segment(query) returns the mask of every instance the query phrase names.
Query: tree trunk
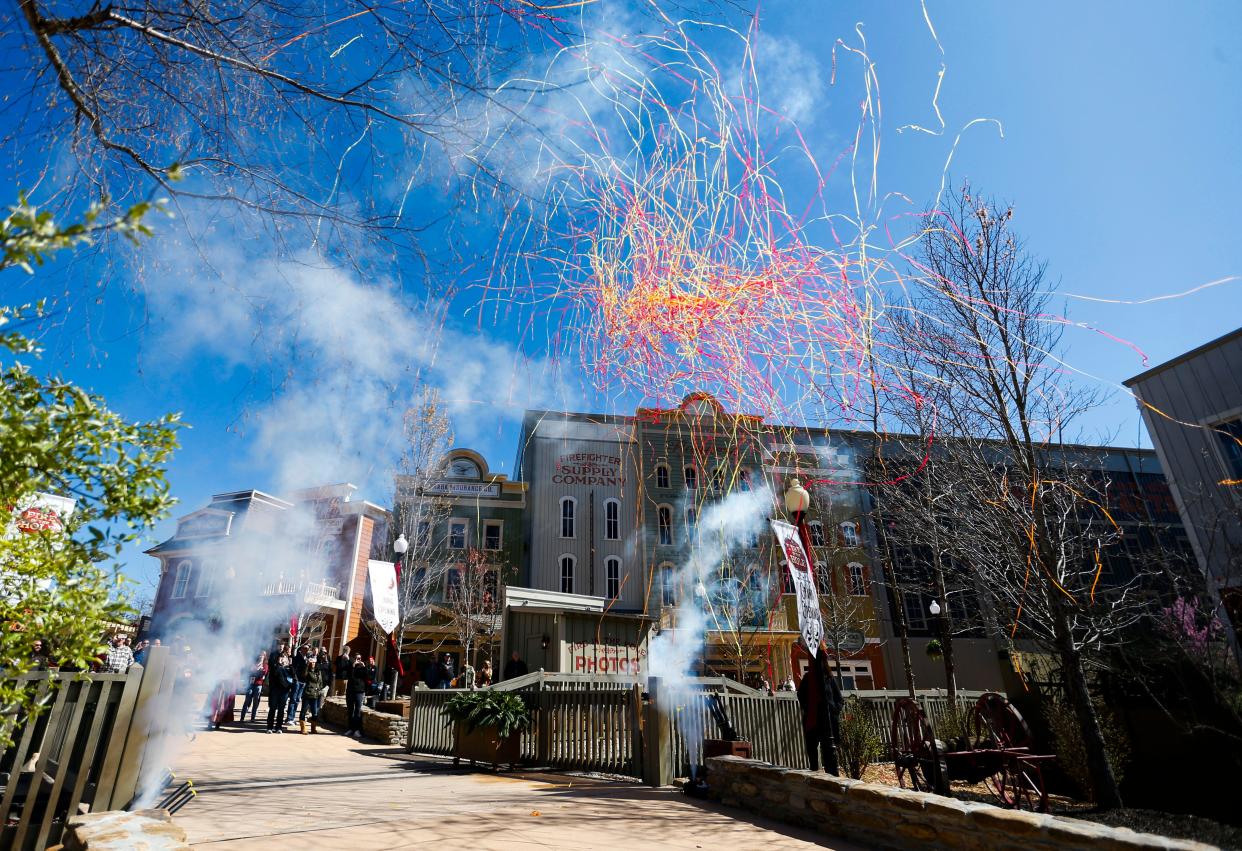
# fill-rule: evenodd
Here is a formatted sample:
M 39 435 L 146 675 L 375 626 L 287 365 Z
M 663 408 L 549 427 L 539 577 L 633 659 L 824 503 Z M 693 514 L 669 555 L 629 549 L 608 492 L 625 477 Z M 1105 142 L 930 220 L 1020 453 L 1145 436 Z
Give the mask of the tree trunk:
M 936 592 L 942 604 L 941 624 L 943 659 L 945 673 L 947 698 L 949 709 L 956 714 L 957 710 L 956 695 L 955 670 L 952 639 L 952 623 L 943 572 L 942 568 L 937 564 L 935 571 Z
M 1062 603 L 1055 600 L 1053 615 L 1056 642 L 1068 699 L 1081 729 L 1094 801 L 1101 809 L 1115 809 L 1123 806 L 1118 784 L 1110 763 L 1098 717 L 1091 699 L 1087 678 L 1080 653 L 1074 648 L 1067 614 Z

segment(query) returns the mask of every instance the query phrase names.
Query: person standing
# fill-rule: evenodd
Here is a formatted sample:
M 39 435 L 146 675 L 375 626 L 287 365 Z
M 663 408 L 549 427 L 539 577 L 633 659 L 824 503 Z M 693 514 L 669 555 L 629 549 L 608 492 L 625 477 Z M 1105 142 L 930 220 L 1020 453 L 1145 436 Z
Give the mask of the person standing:
M 346 687 L 346 699 L 349 716 L 349 728 L 346 734 L 353 738 L 362 738 L 362 708 L 369 682 L 366 666 L 360 654 L 356 654 L 352 663 Z
M 317 720 L 325 693 L 331 681 L 330 668 L 327 664 L 327 653 L 324 649 L 321 654 L 313 654 L 308 657 L 299 723 L 301 733 L 306 734 L 307 718 L 309 714 L 311 734 L 317 733 Z
M 251 716 L 250 721 L 255 723 L 262 696 L 262 688 L 267 675 L 268 667 L 268 655 L 266 651 L 261 651 L 255 664 L 248 672 L 248 679 L 245 698 L 239 720 L 244 721 L 248 709 Z
M 804 742 L 811 771 L 819 770 L 819 758 L 822 753 L 824 769 L 827 773 L 835 775 L 839 773 L 836 749 L 840 713 L 844 702 L 840 688 L 828 665 L 828 649 L 821 640 L 816 656 L 812 657 L 807 670 L 797 688 L 797 697 L 802 710 Z
M 445 653 L 443 656 L 441 672 L 442 682 L 441 687 L 446 689 L 454 687 L 455 672 L 454 669 L 454 661 L 451 654 Z
M 506 662 L 503 671 L 503 679 L 507 681 L 525 675 L 529 672 L 526 663 L 521 659 L 517 650 L 513 650 L 511 654 L 510 660 Z
M 304 644 L 298 648 L 297 652 L 292 661 L 294 681 L 290 691 L 286 723 L 292 724 L 298 709 L 298 706 L 304 691 L 308 666 L 309 647 Z
M 134 655 L 129 645 L 128 635 L 118 634 L 112 639 L 112 644 L 107 654 L 104 668 L 106 673 L 125 673 L 134 662 Z
M 46 671 L 49 666 L 49 657 L 42 639 L 34 639 L 32 646 L 32 651 L 30 657 L 30 661 L 32 666 L 32 670 L 39 671 Z
M 333 689 L 334 696 L 347 693 L 347 685 L 352 665 L 352 659 L 349 653 L 349 649 L 348 645 L 343 645 L 339 654 L 335 660 L 335 681 Z
M 286 709 L 289 693 L 292 687 L 293 680 L 292 659 L 283 651 L 269 667 L 268 676 L 269 695 L 268 700 L 267 729 L 269 733 L 282 733 L 286 718 Z
M 482 663 L 476 675 L 474 685 L 477 688 L 482 688 L 490 686 L 492 682 L 492 665 L 490 659 L 485 659 Z

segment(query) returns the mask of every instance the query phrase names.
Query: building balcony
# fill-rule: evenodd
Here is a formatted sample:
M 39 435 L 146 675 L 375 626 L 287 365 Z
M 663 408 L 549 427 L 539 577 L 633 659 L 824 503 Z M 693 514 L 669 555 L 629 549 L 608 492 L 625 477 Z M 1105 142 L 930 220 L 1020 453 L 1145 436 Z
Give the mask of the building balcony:
M 266 584 L 261 592 L 263 597 L 300 597 L 303 602 L 309 605 L 343 610 L 347 604 L 341 595 L 341 584 L 324 580 L 300 583 L 283 577 Z

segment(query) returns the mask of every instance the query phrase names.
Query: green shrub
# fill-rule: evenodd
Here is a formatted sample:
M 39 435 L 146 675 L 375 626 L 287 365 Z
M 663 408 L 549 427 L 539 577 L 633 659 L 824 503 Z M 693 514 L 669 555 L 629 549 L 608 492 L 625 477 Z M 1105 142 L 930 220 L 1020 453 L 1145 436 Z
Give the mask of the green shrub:
M 506 738 L 511 734 L 525 729 L 530 724 L 530 715 L 524 702 L 518 695 L 508 692 L 487 690 L 466 692 L 455 695 L 447 701 L 441 712 L 453 723 L 465 724 L 467 734 L 479 728 L 494 728 L 500 738 Z
M 1072 708 L 1060 700 L 1048 699 L 1043 706 L 1043 713 L 1053 740 L 1059 766 L 1084 799 L 1091 799 L 1092 786 L 1088 768 L 1086 752 L 1080 725 Z M 1130 747 L 1126 731 L 1113 712 L 1103 702 L 1095 701 L 1095 708 L 1104 739 L 1106 752 L 1114 774 L 1119 784 L 1123 779 L 1125 766 L 1129 759 Z
M 851 778 L 860 779 L 870 763 L 881 756 L 883 751 L 882 740 L 880 734 L 866 714 L 863 703 L 855 694 L 846 699 L 840 719 L 838 749 L 841 766 Z

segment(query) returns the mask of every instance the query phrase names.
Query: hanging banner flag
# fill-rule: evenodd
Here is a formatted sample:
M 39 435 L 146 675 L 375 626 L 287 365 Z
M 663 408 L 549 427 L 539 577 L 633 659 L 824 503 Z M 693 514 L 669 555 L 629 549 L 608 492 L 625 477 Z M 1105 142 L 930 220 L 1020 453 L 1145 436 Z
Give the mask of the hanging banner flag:
M 396 574 L 393 563 L 381 561 L 371 560 L 369 564 L 369 576 L 373 611 L 375 620 L 385 634 L 391 633 L 396 627 L 399 621 L 399 612 Z
M 824 631 L 818 597 L 810 562 L 802 546 L 796 527 L 784 521 L 772 520 L 771 524 L 775 536 L 783 551 L 796 596 L 800 631 L 807 649 L 813 657 L 817 654 L 819 644 L 823 637 Z

